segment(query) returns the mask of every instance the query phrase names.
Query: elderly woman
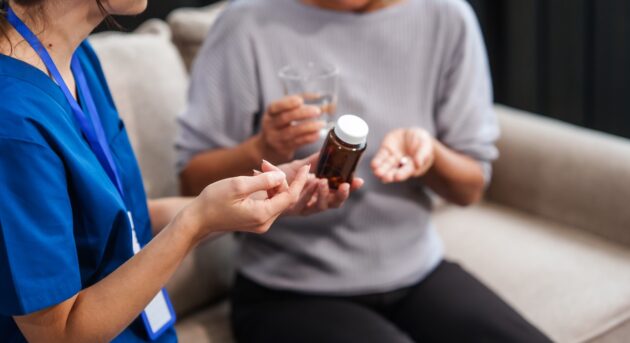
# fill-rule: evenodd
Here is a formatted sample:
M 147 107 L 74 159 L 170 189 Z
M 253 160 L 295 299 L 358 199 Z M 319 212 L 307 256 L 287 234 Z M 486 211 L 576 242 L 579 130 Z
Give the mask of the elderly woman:
M 462 341 L 541 342 L 549 340 L 483 284 L 457 264 L 444 260 L 442 243 L 431 221 L 431 191 L 458 205 L 468 205 L 480 200 L 491 175 L 491 161 L 498 157 L 494 142 L 498 136 L 498 125 L 492 109 L 492 91 L 483 40 L 472 9 L 462 0 L 254 0 L 233 2 L 212 29 L 194 66 L 188 110 L 180 117 L 181 133 L 178 143 L 181 177 L 185 192 L 196 195 L 207 184 L 222 177 L 249 173 L 261 157 L 277 163 L 317 151 L 322 121 L 302 119 L 319 117 L 321 111 L 295 96 L 283 97 L 283 89 L 276 72 L 287 64 L 321 60 L 339 66 L 341 73 L 337 113 L 359 113 L 371 126 L 368 148 L 356 172 L 366 180 L 363 188 L 352 195 L 344 208 L 305 218 L 280 219 L 268 235 L 243 235 L 238 262 L 238 274 L 233 295 L 233 329 L 239 342 L 361 342 Z M 324 180 L 315 194 L 319 200 L 331 196 Z

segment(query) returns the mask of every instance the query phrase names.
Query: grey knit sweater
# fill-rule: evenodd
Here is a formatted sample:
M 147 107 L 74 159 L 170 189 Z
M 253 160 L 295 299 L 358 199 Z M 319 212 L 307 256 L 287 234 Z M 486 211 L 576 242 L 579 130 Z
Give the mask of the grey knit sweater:
M 431 203 L 425 187 L 417 180 L 385 186 L 372 175 L 369 164 L 386 133 L 395 128 L 417 126 L 425 128 L 450 148 L 473 157 L 484 166 L 486 177 L 490 178 L 490 162 L 498 156 L 494 143 L 498 135 L 497 123 L 492 108 L 492 93 L 486 55 L 478 24 L 470 7 L 462 0 L 408 0 L 382 10 L 365 14 L 334 12 L 311 7 L 294 0 L 239 0 L 232 3 L 211 30 L 193 68 L 188 108 L 179 119 L 181 131 L 177 144 L 180 169 L 196 154 L 208 149 L 235 146 L 255 133 L 255 117 L 271 102 L 284 95 L 276 72 L 286 64 L 313 60 L 329 62 L 339 66 L 341 73 L 338 113 L 360 114 L 370 125 L 368 148 L 356 174 L 367 180 L 364 188 L 352 194 L 343 208 L 304 218 L 282 218 L 264 235 L 245 235 L 241 241 L 238 263 L 240 272 L 268 287 L 326 294 L 357 294 L 386 291 L 410 285 L 424 278 L 442 259 L 442 244 L 431 222 Z M 303 156 L 320 149 L 320 142 L 301 150 L 298 155 Z

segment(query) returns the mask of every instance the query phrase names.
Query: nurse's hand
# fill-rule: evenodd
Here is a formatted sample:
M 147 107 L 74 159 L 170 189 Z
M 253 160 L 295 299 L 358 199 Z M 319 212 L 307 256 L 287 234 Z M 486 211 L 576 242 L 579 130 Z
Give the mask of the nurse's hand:
M 348 198 L 351 192 L 361 188 L 364 183 L 363 179 L 355 177 L 351 185 L 347 183 L 343 183 L 336 191 L 330 190 L 326 179 L 317 179 L 314 174 L 309 174 L 308 180 L 301 193 L 298 201 L 284 212 L 283 215 L 296 216 L 305 216 L 314 214 L 335 208 L 340 208 Z M 295 161 L 277 166 L 277 167 L 264 160 L 261 167 L 263 172 L 281 171 L 285 173 L 289 182 L 294 179 L 300 169 L 306 166 L 310 166 L 313 172 L 319 158 L 319 152 L 304 159 Z
M 198 228 L 196 231 L 198 239 L 202 239 L 207 235 L 213 232 L 234 231 L 242 231 L 260 233 L 266 232 L 277 217 L 297 202 L 308 178 L 308 166 L 303 166 L 297 170 L 296 174 L 288 184 L 286 174 L 280 171 L 271 171 L 250 177 L 244 176 L 225 179 L 209 185 L 203 191 L 181 214 L 183 220 Z
M 298 96 L 288 96 L 271 103 L 262 117 L 260 134 L 257 136 L 260 142 L 260 146 L 262 151 L 262 156 L 275 162 L 284 162 L 292 159 L 297 149 L 301 147 L 315 142 L 319 139 L 320 131 L 326 124 L 320 120 L 310 120 L 317 118 L 321 115 L 321 109 L 316 106 L 304 105 L 303 99 Z
M 371 163 L 372 168 L 375 176 L 385 183 L 400 182 L 407 180 L 414 177 L 419 177 L 425 175 L 432 166 L 435 159 L 435 140 L 426 130 L 419 128 L 405 128 L 391 131 L 385 137 L 379 150 L 376 154 Z

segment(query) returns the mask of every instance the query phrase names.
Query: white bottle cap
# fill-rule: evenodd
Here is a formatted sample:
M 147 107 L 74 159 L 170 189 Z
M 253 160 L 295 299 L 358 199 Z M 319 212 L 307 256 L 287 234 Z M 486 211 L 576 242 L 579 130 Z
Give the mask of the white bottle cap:
M 358 145 L 366 143 L 369 130 L 367 123 L 357 115 L 347 114 L 341 116 L 337 121 L 334 127 L 334 132 L 337 137 L 344 142 L 350 145 Z

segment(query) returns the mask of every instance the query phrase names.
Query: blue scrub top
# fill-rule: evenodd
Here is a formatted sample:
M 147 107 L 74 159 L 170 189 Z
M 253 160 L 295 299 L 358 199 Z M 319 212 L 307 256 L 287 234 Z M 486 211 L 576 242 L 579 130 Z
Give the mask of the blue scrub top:
M 101 280 L 133 256 L 130 229 L 123 201 L 132 212 L 139 240 L 144 246 L 151 238 L 151 225 L 139 167 L 135 158 L 123 123 L 119 118 L 98 59 L 88 42 L 84 42 L 76 52 L 83 67 L 123 184 L 126 199 L 122 199 L 83 137 L 69 105 L 60 88 L 43 72 L 23 62 L 0 54 L 0 337 L 3 342 L 26 342 L 11 316 L 28 314 L 60 303 Z M 135 342 L 148 341 L 142 321 L 137 318 L 114 342 Z M 160 337 L 159 342 L 174 342 L 178 340 L 172 327 Z

